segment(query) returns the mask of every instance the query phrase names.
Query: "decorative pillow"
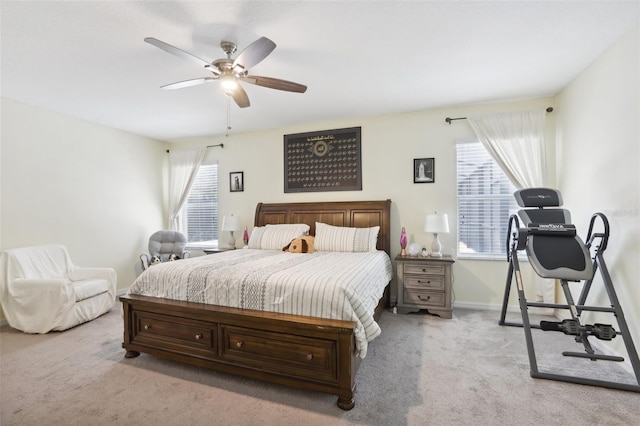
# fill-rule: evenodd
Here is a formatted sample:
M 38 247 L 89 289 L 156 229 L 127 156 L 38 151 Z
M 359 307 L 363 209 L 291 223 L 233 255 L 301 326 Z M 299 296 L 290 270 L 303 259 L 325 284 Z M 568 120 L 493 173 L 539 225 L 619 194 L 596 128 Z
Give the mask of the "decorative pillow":
M 307 224 L 271 224 L 260 227 L 254 227 L 249 240 L 248 248 L 253 249 L 280 250 L 291 241 L 295 238 L 308 234 L 310 228 Z
M 314 246 L 314 236 L 302 236 L 293 240 L 286 246 L 281 250 L 288 251 L 294 253 L 312 253 L 315 251 Z
M 376 251 L 377 239 L 380 227 L 378 226 L 367 228 L 339 227 L 317 222 L 316 222 L 315 235 L 315 249 L 319 251 L 354 252 L 365 252 Z

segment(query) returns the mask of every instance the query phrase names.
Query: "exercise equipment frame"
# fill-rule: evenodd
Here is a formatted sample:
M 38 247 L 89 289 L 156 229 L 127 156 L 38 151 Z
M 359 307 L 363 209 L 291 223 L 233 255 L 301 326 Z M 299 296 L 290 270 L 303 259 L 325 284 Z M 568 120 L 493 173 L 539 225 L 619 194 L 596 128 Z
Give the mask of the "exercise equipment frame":
M 592 216 L 586 241 L 587 249 L 594 247 L 593 258 L 593 276 L 585 281 L 577 303 L 574 302 L 567 279 L 561 279 L 561 285 L 567 304 L 560 304 L 537 302 L 530 302 L 526 300 L 517 252 L 525 247 L 529 234 L 529 230 L 520 228 L 517 215 L 512 215 L 509 220 L 507 239 L 507 258 L 509 266 L 499 325 L 523 327 L 529 359 L 531 377 L 588 385 L 635 392 L 640 392 L 640 361 L 603 256 L 609 238 L 609 225 L 606 216 L 601 213 L 597 213 Z M 571 356 L 595 360 L 623 361 L 624 357 L 596 354 L 588 340 L 590 326 L 583 326 L 580 322 L 580 316 L 583 311 L 611 313 L 615 316 L 620 330 L 614 333 L 622 337 L 638 385 L 544 372 L 539 370 L 536 357 L 531 329 L 540 329 L 541 325 L 531 324 L 528 313 L 528 307 L 562 309 L 569 310 L 578 333 L 565 333 L 577 335 L 575 341 L 584 345 L 585 353 L 563 352 L 563 356 Z M 599 270 L 612 307 L 589 306 L 585 305 L 595 274 Z M 522 323 L 505 321 L 512 282 L 515 277 Z M 603 222 L 604 232 L 600 233 L 592 232 L 597 218 Z

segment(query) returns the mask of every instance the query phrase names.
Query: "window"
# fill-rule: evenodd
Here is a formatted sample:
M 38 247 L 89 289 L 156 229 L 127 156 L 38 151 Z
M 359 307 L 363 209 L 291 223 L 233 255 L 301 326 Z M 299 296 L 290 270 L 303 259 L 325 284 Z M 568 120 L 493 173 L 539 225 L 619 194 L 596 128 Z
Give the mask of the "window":
M 187 235 L 188 245 L 191 248 L 203 248 L 217 245 L 218 235 L 218 181 L 217 164 L 203 164 L 199 167 L 198 172 L 187 199 L 179 214 L 180 231 Z
M 518 208 L 513 194 L 516 189 L 502 170 L 493 159 L 480 142 L 458 143 L 457 148 L 458 248 L 458 257 L 493 259 L 506 259 L 506 242 L 508 222 L 510 215 L 516 213 Z

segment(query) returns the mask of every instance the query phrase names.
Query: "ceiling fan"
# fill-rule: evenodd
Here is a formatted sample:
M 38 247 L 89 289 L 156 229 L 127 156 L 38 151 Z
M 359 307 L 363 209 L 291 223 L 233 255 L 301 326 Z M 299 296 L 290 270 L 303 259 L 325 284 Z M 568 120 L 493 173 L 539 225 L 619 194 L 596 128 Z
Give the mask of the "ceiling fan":
M 219 80 L 227 95 L 233 98 L 237 105 L 241 108 L 250 107 L 250 102 L 246 92 L 238 82 L 244 82 L 273 89 L 302 93 L 306 92 L 307 86 L 289 81 L 263 76 L 249 75 L 249 69 L 262 61 L 275 49 L 276 44 L 266 37 L 262 37 L 250 44 L 238 55 L 236 59 L 232 59 L 232 54 L 236 52 L 237 44 L 227 41 L 221 41 L 220 46 L 228 57 L 208 62 L 187 52 L 152 37 L 148 37 L 143 40 L 167 52 L 196 63 L 211 72 L 213 76 L 182 81 L 162 86 L 163 89 L 179 89 Z

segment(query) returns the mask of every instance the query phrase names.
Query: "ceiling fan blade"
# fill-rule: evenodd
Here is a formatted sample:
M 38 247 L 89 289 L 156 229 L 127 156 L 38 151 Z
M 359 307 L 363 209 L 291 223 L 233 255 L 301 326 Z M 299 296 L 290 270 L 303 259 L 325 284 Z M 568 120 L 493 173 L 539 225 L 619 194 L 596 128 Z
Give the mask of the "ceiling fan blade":
M 307 89 L 307 86 L 300 84 L 284 80 L 274 78 L 259 76 L 252 75 L 248 75 L 248 76 L 241 78 L 241 80 L 251 84 L 279 90 L 302 93 L 305 93 Z
M 196 63 L 201 66 L 205 67 L 209 67 L 210 63 L 178 48 L 161 41 L 152 37 L 146 37 L 144 41 L 157 47 L 167 52 L 182 58 Z
M 237 105 L 241 108 L 245 108 L 250 106 L 250 102 L 247 94 L 245 90 L 238 84 L 232 93 L 232 96 Z
M 209 77 L 200 78 L 182 81 L 162 86 L 160 88 L 168 90 L 179 89 L 199 85 L 208 82 L 217 80 L 217 78 Z
M 238 66 L 246 70 L 256 65 L 264 59 L 275 49 L 276 45 L 273 41 L 265 37 L 261 37 L 245 48 L 233 62 L 234 71 Z

